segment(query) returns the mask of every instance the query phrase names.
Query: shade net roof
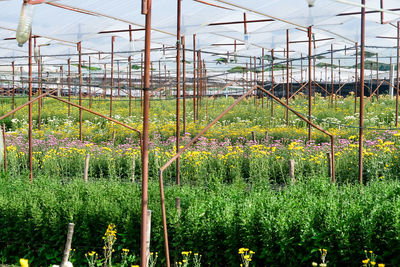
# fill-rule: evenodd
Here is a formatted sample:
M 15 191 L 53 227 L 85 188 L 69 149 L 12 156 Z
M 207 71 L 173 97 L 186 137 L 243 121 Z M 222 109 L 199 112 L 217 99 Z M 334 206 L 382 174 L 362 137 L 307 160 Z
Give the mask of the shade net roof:
M 284 53 L 289 38 L 289 55 L 295 66 L 300 64 L 300 58 L 306 59 L 308 52 L 308 41 L 307 28 L 312 25 L 312 54 L 319 55 L 317 63 L 330 63 L 331 48 L 334 49 L 335 65 L 340 59 L 343 66 L 351 66 L 355 64 L 355 44 L 360 42 L 360 1 L 352 0 L 315 0 L 314 7 L 309 7 L 306 0 L 271 0 L 267 1 L 245 0 L 183 0 L 181 35 L 185 36 L 186 58 L 190 63 L 193 57 L 193 39 L 196 43 L 196 49 L 202 49 L 202 57 L 206 62 L 210 71 L 223 72 L 236 66 L 248 63 L 250 57 L 260 58 L 264 49 L 265 58 L 270 60 L 271 49 L 275 51 L 275 63 L 284 62 L 286 57 Z M 110 63 L 111 36 L 115 36 L 114 48 L 116 60 L 126 65 L 128 56 L 133 56 L 133 64 L 140 64 L 141 54 L 144 47 L 144 34 L 145 16 L 141 14 L 141 0 L 115 0 L 111 1 L 99 0 L 84 1 L 78 0 L 65 0 L 53 1 L 49 0 L 35 6 L 32 28 L 32 35 L 37 36 L 35 43 L 47 65 L 65 64 L 69 57 L 73 63 L 77 61 L 77 41 L 82 43 L 83 59 L 87 62 L 90 55 L 92 65 L 101 67 Z M 383 0 L 383 7 L 380 0 L 366 0 L 366 39 L 367 51 L 379 55 L 379 61 L 389 63 L 391 57 L 396 55 L 397 22 L 400 18 L 400 4 L 398 0 Z M 173 70 L 175 65 L 176 48 L 177 2 L 170 0 L 154 0 L 152 4 L 152 20 L 151 59 L 158 69 L 158 60 L 169 69 Z M 0 18 L 0 65 L 10 65 L 11 60 L 17 64 L 27 64 L 27 44 L 19 48 L 15 38 L 23 0 L 0 0 L 0 8 L 5 11 Z M 247 36 L 245 34 L 244 13 L 246 13 Z M 222 64 L 216 60 L 221 58 L 228 59 Z M 192 64 L 186 64 L 189 72 Z M 131 35 L 128 30 L 130 26 L 132 30 Z

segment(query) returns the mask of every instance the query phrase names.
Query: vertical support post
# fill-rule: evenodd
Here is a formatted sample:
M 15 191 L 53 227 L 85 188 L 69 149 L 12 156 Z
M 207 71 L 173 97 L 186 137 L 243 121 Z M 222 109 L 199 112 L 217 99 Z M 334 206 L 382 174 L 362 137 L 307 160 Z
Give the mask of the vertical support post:
M 145 57 L 144 86 L 141 91 L 143 92 L 143 120 L 142 145 L 142 204 L 141 233 L 141 266 L 147 266 L 147 257 L 146 253 L 147 239 L 147 225 L 148 195 L 148 171 L 149 135 L 149 114 L 150 106 L 149 102 L 150 98 L 149 92 L 150 80 L 150 54 L 151 32 L 151 0 L 143 0 L 142 5 L 142 10 L 144 6 L 146 10 L 145 37 Z M 170 267 L 168 240 L 166 229 L 166 219 L 163 220 L 164 228 L 164 232 L 167 267 Z M 163 218 L 167 218 L 166 217 L 164 208 L 162 211 Z
M 153 76 L 154 78 L 153 73 L 153 68 L 154 70 L 153 66 L 153 62 L 149 63 L 151 64 L 150 71 L 151 69 L 150 78 L 150 89 L 153 90 L 154 88 L 154 81 Z
M 177 0 L 177 40 L 176 47 L 177 51 L 176 62 L 176 113 L 176 151 L 179 151 L 180 141 L 180 74 L 180 66 L 181 62 L 180 58 L 181 38 L 180 32 L 181 20 L 181 0 Z M 176 181 L 177 185 L 180 185 L 180 164 L 179 157 L 176 161 Z
M 289 92 L 290 88 L 289 75 L 289 53 L 290 55 L 289 46 L 289 29 L 287 29 L 286 32 L 286 71 L 286 104 L 289 105 Z M 289 110 L 290 109 L 286 108 L 286 122 L 287 128 L 289 125 Z
M 159 65 L 158 67 L 159 71 L 158 75 L 159 81 L 158 88 L 161 88 L 161 83 L 162 85 L 161 80 L 161 62 L 159 59 Z M 161 89 L 160 92 L 159 96 L 161 100 L 162 93 Z M 165 87 L 164 90 L 165 92 Z
M 112 118 L 113 99 L 113 95 L 114 87 L 113 89 L 114 75 L 114 44 L 115 38 L 113 35 L 111 38 L 111 74 L 110 95 L 110 117 Z
M 308 93 L 309 98 L 308 101 L 308 118 L 311 123 L 312 119 L 311 117 L 312 99 L 312 79 L 311 75 L 312 75 L 311 71 L 311 67 L 312 47 L 312 28 L 310 25 L 308 28 L 308 36 L 309 40 L 308 45 L 308 54 L 309 52 L 308 61 L 308 76 L 309 80 L 308 89 L 309 92 Z M 312 127 L 311 129 L 311 124 L 308 124 L 308 139 L 310 142 L 311 138 L 311 133 Z
M 74 223 L 69 223 L 68 225 L 68 229 L 66 242 L 63 255 L 62 261 L 60 265 L 60 267 L 64 267 L 64 265 L 68 262 L 69 256 L 71 249 L 72 239 L 74 231 Z
M 328 91 L 327 82 L 327 65 L 325 62 L 325 91 L 326 91 L 325 95 L 328 96 L 328 92 L 327 94 Z
M 333 61 L 333 44 L 331 44 L 331 105 L 333 108 L 333 104 L 334 90 L 334 78 Z
M 63 86 L 64 85 L 63 82 L 63 66 L 60 66 L 60 97 L 62 96 Z
M 147 233 L 146 253 L 146 266 L 149 266 L 150 252 L 151 230 L 151 218 L 152 212 L 151 210 L 147 210 L 147 230 L 146 235 Z
M 182 49 L 182 63 L 183 65 L 182 74 L 183 96 L 183 132 L 185 135 L 186 131 L 186 64 L 185 45 L 185 36 L 183 36 L 181 37 Z
M 399 89 L 400 85 L 399 76 L 400 58 L 400 21 L 398 21 L 397 24 L 397 68 L 396 77 L 397 81 L 396 92 L 396 112 L 395 125 L 396 129 L 398 127 L 399 105 Z
M 390 83 L 391 83 L 389 91 L 390 99 L 394 100 L 393 99 L 395 86 L 394 88 L 394 64 L 392 64 L 392 57 L 390 57 L 390 64 L 391 68 L 390 73 Z
M 92 99 L 91 84 L 91 58 L 89 55 L 89 107 L 91 110 L 92 106 Z
M 133 115 L 132 114 L 132 91 L 131 74 L 132 67 L 131 62 L 131 56 L 129 56 L 128 59 L 128 69 L 129 67 L 128 73 L 129 77 L 128 78 L 129 96 L 129 116 Z
M 375 75 L 377 76 L 376 79 L 376 86 L 377 84 L 376 95 L 377 99 L 379 99 L 379 56 L 377 52 L 376 55 L 376 59 L 377 63 L 376 70 L 377 74 Z
M 360 108 L 359 131 L 359 180 L 362 185 L 363 181 L 363 143 L 364 135 L 363 137 L 364 131 L 364 82 L 365 82 L 364 78 L 365 74 L 364 75 L 365 63 L 365 9 L 364 4 L 365 6 L 365 0 L 361 0 L 361 2 L 363 6 L 361 9 L 361 62 L 360 77 L 361 82 L 360 103 Z
M 87 182 L 88 182 L 88 172 L 89 168 L 90 154 L 87 154 L 85 158 L 84 171 L 84 181 Z
M 29 113 L 28 132 L 29 146 L 28 150 L 29 160 L 29 168 L 30 172 L 29 177 L 31 182 L 33 182 L 33 161 L 32 163 L 33 157 L 33 146 L 32 133 L 33 129 L 32 112 L 33 105 L 31 102 L 29 105 Z M 29 44 L 28 53 L 28 65 L 29 71 L 28 69 L 29 75 L 29 101 L 33 100 L 32 99 L 32 34 L 30 33 L 28 46 Z
M 120 71 L 119 64 L 119 60 L 117 60 L 117 93 L 119 98 L 120 96 Z
M 355 45 L 356 47 L 356 57 L 355 61 L 356 59 L 355 70 L 355 107 L 354 111 L 356 114 L 357 110 L 357 103 L 358 87 L 358 45 L 357 41 Z
M 82 106 L 82 83 L 83 79 L 82 72 L 81 51 L 81 42 L 78 42 L 77 46 L 79 55 L 78 59 L 79 61 L 78 65 L 79 83 L 79 105 Z M 81 142 L 83 138 L 82 133 L 82 110 L 83 109 L 79 108 L 79 138 Z
M 247 62 L 246 63 L 246 90 L 248 90 L 248 86 L 249 76 L 249 66 Z
M 197 114 L 197 119 L 199 119 L 199 109 L 201 109 L 202 99 L 203 80 L 203 76 L 202 61 L 200 51 L 199 49 L 198 58 L 198 73 L 199 81 L 198 92 L 197 109 L 198 109 Z
M 338 63 L 338 88 L 340 88 L 341 84 L 341 62 L 339 58 Z M 337 95 L 335 91 L 335 108 L 337 108 Z
M 265 55 L 264 52 L 264 48 L 262 48 L 262 57 L 261 61 L 262 67 L 262 86 L 264 89 L 265 84 L 264 86 L 264 70 L 265 72 L 264 59 Z M 262 109 L 264 106 L 264 93 L 262 92 L 261 91 L 262 95 Z
M 104 67 L 104 91 L 103 98 L 106 99 L 107 87 L 107 68 L 106 68 L 107 66 L 105 62 Z
M 15 63 L 13 60 L 12 65 L 12 89 L 13 87 L 12 92 L 12 110 L 15 109 Z M 14 118 L 14 115 L 13 116 Z
M 68 77 L 67 81 L 68 85 L 68 101 L 71 102 L 71 76 L 70 59 L 67 60 L 68 64 Z M 72 116 L 71 115 L 70 113 L 71 107 L 70 109 L 70 104 L 68 104 L 68 117 Z
M 296 179 L 295 181 L 295 163 L 294 159 L 290 159 L 289 162 L 289 177 L 291 178 L 291 182 L 294 183 L 295 183 Z
M 41 61 L 40 50 L 40 46 L 38 49 L 38 60 L 37 64 L 38 70 L 38 94 L 41 95 Z M 42 99 L 41 97 L 38 101 L 38 130 L 42 129 L 41 128 L 41 113 Z M 36 42 L 36 38 L 34 40 L 35 44 Z
M 271 52 L 271 93 L 274 94 L 274 49 L 272 49 Z M 274 117 L 274 102 L 272 98 L 271 101 L 271 117 Z
M 193 34 L 193 122 L 197 121 L 196 120 L 196 34 Z
M 300 83 L 303 84 L 303 55 L 301 54 L 300 68 L 301 72 L 301 78 Z
M 313 77 L 312 81 L 316 81 L 316 59 L 317 58 L 313 57 Z M 315 86 L 313 82 L 311 82 L 312 86 L 312 94 L 314 98 L 314 106 L 316 103 L 315 90 Z M 315 46 L 315 41 L 314 44 Z
M 140 85 L 142 89 L 143 87 L 144 82 L 144 78 L 143 71 L 144 73 L 144 68 L 143 63 L 144 65 L 143 58 L 143 53 L 141 53 L 141 83 Z M 141 108 L 141 113 L 143 113 L 143 90 L 141 90 L 140 96 Z M 149 85 L 150 87 L 150 84 Z

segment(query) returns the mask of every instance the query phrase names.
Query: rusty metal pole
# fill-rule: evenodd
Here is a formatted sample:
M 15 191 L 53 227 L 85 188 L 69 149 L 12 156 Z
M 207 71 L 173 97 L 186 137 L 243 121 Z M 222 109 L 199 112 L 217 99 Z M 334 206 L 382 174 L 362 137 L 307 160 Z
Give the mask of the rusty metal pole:
M 341 62 L 339 58 L 338 63 L 338 88 L 342 87 L 341 86 Z M 337 108 L 337 94 L 335 91 L 335 108 Z
M 185 36 L 183 36 L 181 37 L 182 49 L 182 61 L 183 66 L 182 73 L 183 95 L 183 134 L 187 133 L 186 132 L 186 64 L 185 45 Z
M 144 83 L 144 87 L 142 87 L 144 101 L 143 104 L 143 115 L 142 160 L 142 202 L 141 235 L 141 266 L 147 267 L 147 258 L 148 256 L 146 252 L 147 238 L 147 220 L 148 198 L 148 163 L 149 141 L 149 123 L 150 97 L 149 93 L 150 79 L 150 55 L 151 33 L 151 0 L 142 0 L 142 14 L 146 14 L 145 35 L 145 60 Z M 170 267 L 168 243 L 168 237 L 165 241 L 167 266 Z M 161 212 L 165 215 L 165 209 Z
M 71 76 L 70 59 L 67 60 L 68 64 L 68 77 L 67 81 L 68 85 L 68 101 L 71 102 Z M 71 114 L 70 113 L 70 105 L 68 105 L 68 116 L 69 118 Z
M 309 121 L 312 121 L 311 115 L 312 103 L 312 79 L 311 75 L 312 75 L 311 69 L 312 45 L 312 26 L 309 26 L 308 29 L 308 36 L 309 40 L 308 45 L 308 54 L 309 52 L 308 61 L 308 76 L 309 80 L 308 89 L 309 90 L 308 95 L 309 96 L 308 103 L 308 117 Z M 311 126 L 309 123 L 308 128 L 308 140 L 311 141 Z
M 328 92 L 327 83 L 327 65 L 325 62 L 325 88 L 326 96 L 329 94 L 326 92 Z
M 360 80 L 361 84 L 360 101 L 360 108 L 359 131 L 359 180 L 362 185 L 363 182 L 363 143 L 364 135 L 363 137 L 364 129 L 364 80 L 365 58 L 365 9 L 364 4 L 365 6 L 365 0 L 361 0 L 361 2 L 363 6 L 361 9 L 361 57 Z
M 89 107 L 91 110 L 92 106 L 92 99 L 91 84 L 91 58 L 89 55 Z
M 111 89 L 110 96 L 110 117 L 112 117 L 113 99 L 113 91 L 114 71 L 114 44 L 115 38 L 113 35 L 111 38 L 111 76 L 110 91 Z
M 79 105 L 82 106 L 82 83 L 83 79 L 82 75 L 82 71 L 81 52 L 81 42 L 78 42 L 77 46 L 79 55 L 78 58 L 79 63 L 78 67 L 79 81 Z M 79 109 L 79 138 L 81 142 L 83 140 L 82 131 L 82 109 Z
M 120 71 L 119 60 L 117 60 L 117 74 L 118 72 L 117 79 L 118 97 L 120 97 Z
M 154 89 L 153 80 L 153 68 L 154 70 L 153 66 L 153 62 L 151 62 L 150 65 L 150 72 L 151 70 L 150 77 L 150 89 L 152 90 Z
M 159 62 L 158 69 L 159 69 L 158 73 L 159 71 L 158 75 L 159 81 L 158 88 L 161 88 L 161 83 L 162 85 L 161 80 L 161 62 L 159 59 L 158 64 Z M 160 100 L 162 95 L 161 91 L 160 89 L 160 96 L 159 94 Z M 165 87 L 164 90 L 165 92 Z
M 317 58 L 313 57 L 313 80 L 311 81 L 315 81 L 310 83 L 312 84 L 312 93 L 314 100 L 314 105 L 316 104 L 315 89 L 315 85 L 314 83 L 316 80 L 316 59 Z
M 302 85 L 303 81 L 303 55 L 301 54 L 300 68 L 301 70 L 301 82 L 300 82 Z
M 143 66 L 144 62 L 143 61 L 143 53 L 141 53 L 141 84 L 141 88 L 143 88 L 144 80 L 143 82 L 144 76 L 143 70 L 144 72 Z M 143 90 L 141 90 L 140 100 L 141 104 L 141 114 L 143 111 Z
M 334 89 L 334 83 L 333 78 L 334 80 L 333 62 L 333 44 L 331 44 L 331 104 L 332 108 L 333 106 Z
M 60 69 L 60 89 L 61 87 L 60 92 L 60 96 L 62 96 L 63 86 L 64 86 L 63 77 L 63 67 L 61 64 Z
M 104 67 L 104 91 L 103 98 L 106 99 L 107 85 L 107 68 L 106 68 L 107 66 L 105 62 Z
M 265 72 L 264 59 L 265 55 L 264 52 L 264 48 L 262 48 L 262 61 L 261 59 L 262 63 L 261 61 L 262 65 L 262 86 L 264 89 L 264 70 Z M 264 106 L 264 93 L 262 93 L 262 109 Z
M 376 93 L 377 101 L 379 98 L 379 84 L 378 86 L 379 82 L 379 57 L 378 53 L 376 53 L 377 67 L 376 66 L 377 75 L 376 82 L 377 86 Z
M 40 96 L 41 92 L 41 59 L 40 52 L 40 48 L 39 46 L 38 53 L 38 60 L 37 64 L 38 68 L 38 93 Z M 42 99 L 39 99 L 38 104 L 38 130 L 42 129 L 41 128 L 41 113 Z M 36 38 L 34 38 L 34 41 L 36 47 Z
M 132 67 L 131 62 L 131 56 L 129 56 L 128 59 L 128 68 L 129 66 L 128 75 L 129 75 L 128 79 L 129 95 L 129 118 L 132 114 L 132 91 L 131 74 Z
M 15 107 L 15 63 L 13 60 L 12 65 L 12 89 L 13 87 L 12 96 L 12 109 L 16 108 Z
M 289 29 L 287 29 L 286 32 L 286 53 L 287 51 L 286 58 L 286 79 L 286 104 L 289 105 L 289 91 L 290 87 L 289 80 Z M 289 111 L 290 110 L 286 109 L 286 122 L 287 128 L 289 125 Z
M 32 132 L 33 128 L 32 111 L 33 104 L 31 102 L 29 105 L 29 113 L 28 132 L 29 146 L 28 150 L 29 164 L 29 168 L 30 172 L 29 177 L 31 182 L 33 182 L 33 161 L 32 163 L 33 157 L 33 147 Z M 29 46 L 28 51 L 29 57 L 28 55 L 29 79 L 29 101 L 32 100 L 32 35 L 30 32 L 30 35 L 28 44 Z
M 176 151 L 180 150 L 179 149 L 180 143 L 180 81 L 180 74 L 181 76 L 180 70 L 180 66 L 181 62 L 180 58 L 181 40 L 180 28 L 181 26 L 181 0 L 177 0 L 177 36 L 176 47 L 177 51 L 176 60 Z M 176 181 L 177 185 L 180 185 L 180 163 L 179 159 L 177 159 L 176 164 Z
M 251 86 L 255 86 L 253 85 L 257 84 L 257 75 L 256 71 L 257 67 L 256 62 L 257 64 L 256 59 L 256 58 L 254 55 L 253 60 L 253 81 L 251 85 Z M 254 97 L 254 103 L 257 110 L 257 96 Z M 255 95 L 257 91 L 258 90 L 255 90 Z
M 274 49 L 272 49 L 271 52 L 271 93 L 274 94 Z M 275 101 L 271 100 L 271 117 L 274 117 L 274 102 Z
M 193 122 L 196 122 L 196 34 L 193 34 Z
M 399 101 L 399 89 L 400 85 L 399 76 L 400 58 L 400 21 L 398 21 L 397 24 L 397 68 L 396 77 L 397 81 L 396 92 L 396 112 L 395 125 L 396 129 L 398 127 L 398 123 Z
M 356 47 L 356 56 L 355 63 L 356 61 L 355 68 L 355 107 L 354 111 L 356 114 L 357 110 L 357 99 L 358 91 L 357 93 L 358 89 L 358 45 L 357 41 L 355 45 Z
M 201 67 L 200 60 L 201 62 L 200 54 L 200 50 L 198 50 L 197 53 L 197 83 L 196 90 L 197 88 L 196 97 L 196 120 L 199 120 L 199 102 L 201 86 Z

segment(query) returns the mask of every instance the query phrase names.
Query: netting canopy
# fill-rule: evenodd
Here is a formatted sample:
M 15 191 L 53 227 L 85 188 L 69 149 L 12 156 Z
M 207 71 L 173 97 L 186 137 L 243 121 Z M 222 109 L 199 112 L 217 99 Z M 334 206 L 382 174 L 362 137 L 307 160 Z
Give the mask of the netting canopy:
M 354 56 L 354 51 L 348 52 L 345 48 L 353 48 L 360 39 L 360 1 L 350 0 L 282 0 L 260 1 L 236 0 L 182 0 L 182 21 L 181 34 L 185 36 L 186 49 L 192 49 L 194 40 L 197 49 L 204 51 L 203 58 L 209 61 L 216 61 L 220 56 L 235 55 L 235 62 L 247 61 L 250 56 L 260 57 L 263 49 L 267 55 L 273 48 L 278 56 L 284 57 L 287 39 L 290 43 L 290 58 L 298 58 L 308 53 L 307 27 L 312 25 L 313 41 L 313 54 L 322 54 L 330 51 L 332 45 L 343 58 L 343 64 L 346 65 L 346 56 Z M 138 61 L 144 46 L 144 17 L 141 13 L 141 0 L 124 1 L 120 0 L 111 1 L 95 0 L 90 1 L 62 0 L 59 1 L 48 1 L 35 5 L 32 27 L 32 34 L 37 37 L 35 42 L 38 47 L 44 46 L 40 54 L 47 55 L 47 63 L 65 62 L 66 57 L 76 58 L 76 43 L 82 41 L 82 53 L 91 54 L 93 64 L 101 64 L 109 61 L 109 54 L 98 53 L 111 51 L 111 36 L 116 36 L 114 45 L 117 59 L 125 59 L 131 54 Z M 399 0 L 366 0 L 367 13 L 366 38 L 367 51 L 378 52 L 383 58 L 395 55 L 397 25 L 395 23 L 400 16 Z M 155 49 L 151 56 L 154 61 L 171 59 L 171 68 L 175 57 L 177 13 L 176 1 L 166 0 L 155 0 L 152 4 L 152 42 L 151 47 Z M 18 0 L 0 1 L 1 8 L 5 11 L 0 19 L 1 64 L 7 64 L 11 61 L 27 61 L 22 57 L 27 55 L 27 47 L 18 47 L 15 37 L 23 1 Z M 231 68 L 230 64 L 220 64 L 214 67 L 221 70 Z M 313 3 L 314 7 L 309 7 L 309 2 Z M 192 57 L 191 53 L 187 53 L 188 58 Z

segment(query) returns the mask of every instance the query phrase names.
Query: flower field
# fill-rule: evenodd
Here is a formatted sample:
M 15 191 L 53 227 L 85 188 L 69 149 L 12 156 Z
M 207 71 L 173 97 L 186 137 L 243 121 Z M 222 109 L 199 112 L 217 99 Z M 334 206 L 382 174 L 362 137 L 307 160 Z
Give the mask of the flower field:
M 182 186 L 175 186 L 175 164 L 165 171 L 167 213 L 172 259 L 183 267 L 181 251 L 195 251 L 197 266 L 238 266 L 241 262 L 245 266 L 310 266 L 314 262 L 320 261 L 319 248 L 327 249 L 326 261 L 329 266 L 358 266 L 363 264 L 365 250 L 374 250 L 377 263 L 384 262 L 396 266 L 400 264 L 399 220 L 400 132 L 394 130 L 394 101 L 384 96 L 369 101 L 366 106 L 366 128 L 364 154 L 364 185 L 358 185 L 358 114 L 354 112 L 354 97 L 339 98 L 337 104 L 332 106 L 327 99 L 317 96 L 314 100 L 312 120 L 335 136 L 335 165 L 337 184 L 329 183 L 327 153 L 330 149 L 329 137 L 313 129 L 313 140 L 307 141 L 308 127 L 292 113 L 287 127 L 284 108 L 275 103 L 272 117 L 270 101 L 251 98 L 246 99 L 226 115 L 181 156 L 180 170 Z M 83 140 L 79 141 L 79 125 L 78 110 L 72 107 L 68 117 L 68 106 L 46 98 L 42 109 L 40 130 L 38 130 L 38 116 L 34 112 L 33 153 L 33 184 L 27 180 L 29 171 L 28 160 L 27 118 L 25 109 L 2 121 L 6 124 L 7 172 L 0 173 L 0 221 L 4 226 L 0 231 L 1 260 L 8 263 L 17 262 L 19 258 L 28 258 L 34 266 L 48 265 L 61 259 L 66 225 L 72 221 L 76 224 L 73 246 L 75 250 L 73 260 L 77 266 L 96 266 L 94 257 L 102 253 L 101 238 L 108 225 L 115 223 L 115 254 L 109 249 L 108 255 L 113 255 L 113 262 L 137 263 L 140 235 L 140 198 L 141 158 L 139 137 L 136 133 L 86 113 L 83 116 Z M 165 263 L 157 181 L 159 169 L 175 154 L 175 102 L 153 100 L 151 106 L 149 165 L 150 187 L 150 208 L 153 212 L 151 250 L 159 254 L 154 266 Z M 182 133 L 181 148 L 220 113 L 233 102 L 233 98 L 219 99 L 203 99 L 198 122 L 194 122 L 191 102 L 187 103 L 186 129 Z M 118 98 L 114 105 L 114 118 L 140 130 L 142 125 L 139 101 L 133 101 L 131 117 L 127 100 Z M 290 105 L 304 115 L 307 111 L 307 99 L 300 95 Z M 101 97 L 93 100 L 93 109 L 107 115 L 109 105 Z M 85 158 L 90 154 L 89 183 L 83 181 Z M 5 114 L 10 108 L 10 99 L 1 99 L 0 114 Z M 295 161 L 295 184 L 289 177 L 289 158 Z M 175 197 L 181 197 L 182 210 L 178 213 L 175 207 Z M 239 248 L 250 248 L 253 253 L 245 259 L 244 249 L 238 256 Z M 183 260 L 190 261 L 190 256 L 185 254 Z

